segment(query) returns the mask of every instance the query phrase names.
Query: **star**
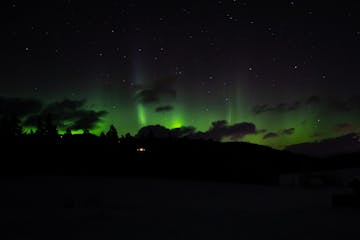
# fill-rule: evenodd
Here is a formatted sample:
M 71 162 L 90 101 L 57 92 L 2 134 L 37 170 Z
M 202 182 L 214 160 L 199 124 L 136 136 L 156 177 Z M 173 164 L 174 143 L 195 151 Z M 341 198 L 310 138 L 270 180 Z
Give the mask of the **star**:
M 97 126 L 103 128 L 113 122 L 120 130 L 134 133 L 146 124 L 162 124 L 166 127 L 174 126 L 174 121 L 189 125 L 194 118 L 196 129 L 207 129 L 206 123 L 223 119 L 228 111 L 234 121 L 248 121 L 277 134 L 283 121 L 296 129 L 296 136 L 289 138 L 289 144 L 296 144 L 300 141 L 311 140 L 314 130 L 324 133 L 321 139 L 338 134 L 331 126 L 335 126 L 341 119 L 359 129 L 359 121 L 355 116 L 358 110 L 341 112 L 342 118 L 338 118 L 341 108 L 354 108 L 360 88 L 356 51 L 360 40 L 360 29 L 356 21 L 355 7 L 350 3 L 340 5 L 328 4 L 321 10 L 316 5 L 294 0 L 276 3 L 269 9 L 262 11 L 263 6 L 244 0 L 220 0 L 189 4 L 183 1 L 171 1 L 168 5 L 155 1 L 121 1 L 99 2 L 95 7 L 91 4 L 86 6 L 71 0 L 63 0 L 64 4 L 49 4 L 42 8 L 36 4 L 29 10 L 27 5 L 15 0 L 6 3 L 8 10 L 4 39 L 6 48 L 3 52 L 2 65 L 6 67 L 0 82 L 0 88 L 7 94 L 32 96 L 40 98 L 45 107 L 53 99 L 69 98 L 76 99 L 84 98 L 89 106 L 95 105 L 97 109 L 109 112 Z M 156 107 L 165 107 L 164 113 L 156 112 Z M 141 104 L 142 99 L 159 102 Z M 124 119 L 115 118 L 115 111 Z M 274 142 L 285 142 L 273 137 Z M 75 89 L 83 89 L 74 95 Z M 332 105 L 330 95 L 335 99 Z M 299 123 L 306 119 L 306 124 Z

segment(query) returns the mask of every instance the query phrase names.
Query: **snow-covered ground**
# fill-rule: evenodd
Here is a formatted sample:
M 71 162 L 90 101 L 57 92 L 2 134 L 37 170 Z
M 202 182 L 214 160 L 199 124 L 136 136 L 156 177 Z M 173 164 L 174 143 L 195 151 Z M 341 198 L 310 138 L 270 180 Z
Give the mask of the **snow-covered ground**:
M 6 178 L 0 178 L 1 194 L 0 223 L 1 235 L 6 234 L 6 238 L 0 236 L 1 239 L 149 239 L 344 239 L 360 239 L 359 221 L 360 209 L 340 209 L 331 207 L 331 194 L 337 192 L 346 192 L 350 190 L 329 188 L 306 189 L 281 186 L 265 186 L 218 183 L 139 179 L 72 177 L 18 177 Z

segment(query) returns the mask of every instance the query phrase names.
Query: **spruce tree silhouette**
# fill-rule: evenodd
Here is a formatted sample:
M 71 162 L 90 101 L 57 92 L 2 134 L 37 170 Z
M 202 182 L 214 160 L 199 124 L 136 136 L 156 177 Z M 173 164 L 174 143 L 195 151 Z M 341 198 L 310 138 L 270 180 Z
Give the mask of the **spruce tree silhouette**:
M 20 137 L 22 134 L 23 136 L 23 127 L 22 127 L 20 119 L 15 115 L 7 116 L 9 115 L 3 115 L 0 121 L 0 135 L 4 138 L 9 138 Z
M 119 138 L 118 135 L 117 131 L 114 125 L 111 125 L 108 132 L 106 134 L 107 139 L 111 142 L 113 143 L 117 143 Z
M 106 138 L 106 136 L 104 132 L 102 131 L 99 137 L 100 137 L 101 140 L 105 140 Z
M 37 120 L 36 130 L 35 135 L 39 137 L 44 137 L 46 135 L 46 131 L 44 123 L 42 118 L 40 116 Z
M 57 141 L 59 137 L 59 135 L 55 124 L 53 124 L 52 116 L 49 113 L 46 117 L 45 121 L 44 122 L 44 117 L 39 117 L 37 121 L 36 130 L 35 134 L 38 138 L 38 140 L 47 142 L 49 143 L 53 143 Z
M 125 138 L 126 139 L 133 139 L 133 138 L 130 133 L 126 133 Z
M 22 135 L 23 133 L 23 127 L 22 127 L 20 119 L 15 115 L 12 115 L 10 121 L 10 129 L 11 133 L 13 136 L 18 137 Z
M 73 139 L 72 132 L 70 128 L 68 127 L 66 130 L 65 134 L 63 136 L 63 142 L 67 144 L 72 143 Z
M 83 135 L 85 136 L 89 136 L 90 134 L 90 133 L 89 129 L 83 129 Z
M 52 140 L 56 140 L 58 137 L 59 136 L 58 133 L 56 126 L 53 122 L 52 117 L 50 114 L 48 114 L 46 119 L 45 126 L 45 134 L 48 138 Z
M 72 136 L 72 132 L 70 128 L 67 128 L 66 131 L 65 136 L 70 137 Z
M 133 136 L 132 137 L 130 133 L 126 133 L 124 137 L 124 135 L 122 135 L 120 140 L 122 144 L 133 144 L 135 141 L 134 137 Z

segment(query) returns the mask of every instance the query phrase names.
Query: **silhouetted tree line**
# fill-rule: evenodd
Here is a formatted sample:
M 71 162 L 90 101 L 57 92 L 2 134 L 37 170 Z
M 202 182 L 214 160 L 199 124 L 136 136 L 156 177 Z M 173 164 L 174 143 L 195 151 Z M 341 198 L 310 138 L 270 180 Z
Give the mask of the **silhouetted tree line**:
M 93 142 L 114 143 L 119 143 L 120 139 L 126 139 L 128 140 L 133 137 L 128 133 L 120 138 L 118 135 L 118 132 L 114 125 L 110 125 L 108 132 L 103 132 L 98 136 L 91 134 L 89 129 L 83 129 L 83 133 L 75 135 L 72 132 L 71 128 L 67 128 L 64 134 L 59 134 L 58 128 L 54 122 L 52 117 L 49 113 L 48 115 L 38 118 L 34 130 L 32 129 L 27 133 L 20 119 L 15 115 L 0 115 L 0 141 L 5 142 L 11 142 L 16 141 L 25 142 L 35 142 L 58 143 L 70 143 Z
M 35 131 L 25 132 L 20 119 L 15 115 L 2 115 L 0 119 L 0 132 L 1 146 L 4 150 L 2 156 L 11 156 L 9 161 L 0 161 L 0 164 L 6 164 L 10 166 L 0 168 L 0 173 L 12 171 L 16 174 L 81 174 L 90 174 L 132 176 L 142 176 L 195 179 L 204 179 L 256 183 L 275 183 L 279 174 L 294 172 L 304 172 L 351 167 L 359 167 L 358 155 L 348 156 L 348 160 L 344 156 L 326 159 L 317 159 L 250 143 L 237 142 L 223 143 L 209 140 L 190 138 L 181 131 L 172 131 L 160 126 L 148 126 L 141 129 L 134 137 L 129 134 L 119 137 L 118 132 L 114 125 L 110 126 L 108 130 L 97 136 L 91 133 L 89 129 L 83 129 L 83 134 L 73 134 L 69 127 L 64 134 L 60 134 L 51 114 L 38 118 Z M 25 143 L 12 147 L 5 147 L 9 143 Z M 194 131 L 192 129 L 183 129 L 185 133 Z M 5 154 L 7 150 L 9 154 Z
M 0 136 L 3 138 L 9 138 L 18 137 L 24 134 L 20 119 L 16 116 L 14 115 L 2 115 L 0 121 Z
M 105 144 L 109 144 L 128 143 L 135 144 L 135 142 L 141 144 L 145 142 L 155 142 L 161 140 L 167 139 L 169 140 L 186 138 L 187 136 L 181 132 L 182 130 L 186 132 L 190 130 L 191 133 L 194 129 L 187 128 L 181 129 L 177 132 L 172 132 L 168 129 L 160 125 L 152 126 L 146 126 L 139 130 L 137 134 L 133 136 L 129 133 L 119 136 L 117 129 L 114 125 L 110 125 L 108 131 L 102 132 L 99 136 L 92 134 L 88 128 L 82 129 L 83 133 L 81 134 L 73 134 L 71 128 L 67 128 L 64 134 L 59 134 L 58 126 L 55 123 L 51 114 L 48 114 L 44 116 L 39 116 L 33 129 L 26 131 L 20 119 L 15 115 L 0 115 L 0 141 L 5 142 L 19 141 L 25 143 L 68 144 L 94 143 Z

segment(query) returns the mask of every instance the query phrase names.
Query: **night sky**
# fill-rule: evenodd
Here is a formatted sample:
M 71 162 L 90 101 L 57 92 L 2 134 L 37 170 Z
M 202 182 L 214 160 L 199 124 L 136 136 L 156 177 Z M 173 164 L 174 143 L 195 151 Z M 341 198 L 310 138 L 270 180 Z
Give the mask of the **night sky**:
M 359 71 L 360 15 L 355 3 L 328 1 L 249 1 L 232 0 L 212 1 L 51 1 L 14 1 L 1 2 L 2 21 L 1 38 L 0 104 L 17 110 L 28 130 L 34 125 L 32 120 L 39 114 L 53 113 L 60 130 L 90 128 L 93 133 L 97 134 L 108 129 L 114 123 L 120 134 L 135 133 L 144 126 L 159 124 L 169 128 L 192 126 L 206 134 L 215 135 L 218 140 L 247 141 L 279 148 L 292 144 L 320 140 L 360 131 L 360 90 Z

